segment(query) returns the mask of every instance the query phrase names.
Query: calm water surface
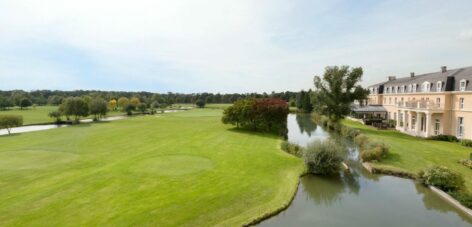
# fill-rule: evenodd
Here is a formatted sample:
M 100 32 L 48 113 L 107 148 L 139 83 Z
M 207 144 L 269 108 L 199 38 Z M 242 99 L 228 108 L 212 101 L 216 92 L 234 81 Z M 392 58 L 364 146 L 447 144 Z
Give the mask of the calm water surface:
M 259 226 L 311 226 L 334 227 L 388 227 L 392 226 L 407 227 L 416 227 L 425 226 L 429 227 L 472 226 L 472 220 L 437 196 L 424 186 L 418 184 L 411 180 L 389 176 L 373 175 L 362 169 L 358 161 L 357 151 L 349 141 L 340 141 L 350 148 L 348 152 L 344 154 L 346 161 L 351 168 L 351 172 L 341 172 L 338 176 L 322 177 L 309 175 L 302 178 L 299 187 L 297 194 L 289 208 L 278 215 L 259 224 Z M 326 139 L 330 137 L 335 137 L 313 123 L 308 115 L 300 115 L 290 114 L 288 118 L 289 141 L 304 146 L 317 139 Z

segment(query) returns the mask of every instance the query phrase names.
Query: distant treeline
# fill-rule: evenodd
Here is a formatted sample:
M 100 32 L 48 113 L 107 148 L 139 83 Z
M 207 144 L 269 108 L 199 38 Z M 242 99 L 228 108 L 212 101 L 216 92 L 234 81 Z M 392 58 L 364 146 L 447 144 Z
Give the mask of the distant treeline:
M 136 97 L 143 103 L 150 105 L 155 102 L 168 105 L 179 103 L 194 103 L 198 100 L 203 100 L 207 103 L 232 103 L 238 100 L 248 98 L 279 98 L 288 102 L 290 101 L 295 102 L 296 97 L 298 92 L 288 92 L 256 93 L 246 93 L 242 94 L 234 93 L 230 94 L 210 93 L 194 93 L 190 94 L 176 93 L 167 93 L 137 92 L 111 91 L 85 90 L 66 91 L 52 90 L 37 90 L 33 91 L 14 90 L 10 91 L 0 91 L 0 109 L 15 106 L 22 106 L 21 104 L 27 100 L 33 105 L 59 105 L 68 97 L 80 97 L 101 98 L 108 101 L 113 99 L 117 100 L 122 97 L 131 98 Z

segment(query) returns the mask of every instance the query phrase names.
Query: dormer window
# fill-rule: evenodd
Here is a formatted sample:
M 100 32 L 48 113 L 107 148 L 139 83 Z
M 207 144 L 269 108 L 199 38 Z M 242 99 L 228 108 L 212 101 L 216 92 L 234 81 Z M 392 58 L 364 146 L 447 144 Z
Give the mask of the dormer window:
M 422 85 L 422 91 L 425 92 L 430 92 L 430 88 L 431 86 L 429 85 L 432 85 L 428 82 L 424 82 Z
M 463 79 L 461 80 L 460 81 L 460 91 L 465 91 L 466 90 L 467 82 L 467 81 Z
M 407 90 L 407 86 L 405 84 L 403 87 L 403 92 L 405 92 L 406 94 Z
M 413 84 L 412 87 L 412 92 L 416 92 L 417 88 L 417 84 Z
M 437 92 L 441 92 L 442 88 L 442 83 L 443 82 L 439 81 L 438 80 L 436 90 Z
M 408 92 L 412 92 L 412 86 L 411 83 L 408 87 Z
M 404 91 L 403 86 L 401 86 L 400 89 L 399 93 L 403 93 Z

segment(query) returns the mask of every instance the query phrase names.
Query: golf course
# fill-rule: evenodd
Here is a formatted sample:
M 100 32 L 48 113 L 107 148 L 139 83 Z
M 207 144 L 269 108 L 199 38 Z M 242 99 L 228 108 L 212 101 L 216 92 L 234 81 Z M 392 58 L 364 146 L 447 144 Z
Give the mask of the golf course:
M 280 150 L 281 138 L 268 134 L 239 130 L 221 123 L 222 109 L 195 109 L 182 112 L 134 117 L 119 121 L 76 125 L 63 128 L 0 137 L 0 226 L 161 226 L 231 226 L 244 225 L 285 205 L 290 201 L 305 167 L 302 161 Z

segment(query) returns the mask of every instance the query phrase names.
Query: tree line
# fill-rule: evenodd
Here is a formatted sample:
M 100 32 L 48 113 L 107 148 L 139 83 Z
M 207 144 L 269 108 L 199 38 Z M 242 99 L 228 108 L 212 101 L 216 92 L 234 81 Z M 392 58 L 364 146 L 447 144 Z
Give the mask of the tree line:
M 238 100 L 248 98 L 279 98 L 287 101 L 294 100 L 297 94 L 296 92 L 292 92 L 252 93 L 245 93 L 241 94 L 237 93 L 228 94 L 212 93 L 194 93 L 188 94 L 168 92 L 168 93 L 136 92 L 112 91 L 84 90 L 69 91 L 47 90 L 24 91 L 22 90 L 13 90 L 11 91 L 0 91 L 0 110 L 16 106 L 24 108 L 34 105 L 60 105 L 67 97 L 81 97 L 85 99 L 91 99 L 100 98 L 107 101 L 114 100 L 118 100 L 121 98 L 125 98 L 129 99 L 136 98 L 149 107 L 154 103 L 158 103 L 162 105 L 170 105 L 178 103 L 186 104 L 195 103 L 200 100 L 205 103 L 232 103 Z

